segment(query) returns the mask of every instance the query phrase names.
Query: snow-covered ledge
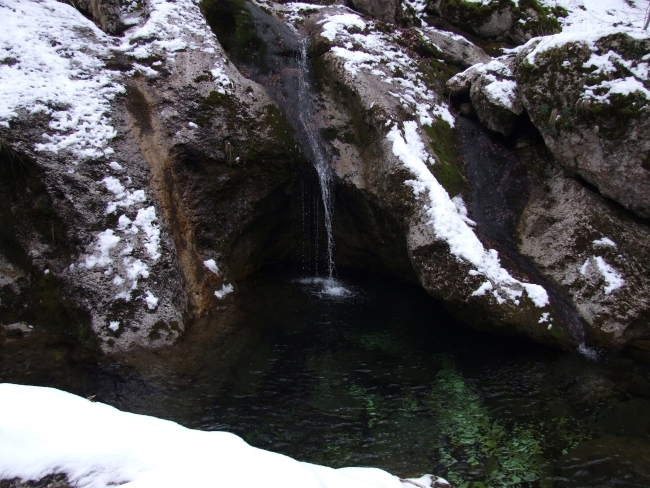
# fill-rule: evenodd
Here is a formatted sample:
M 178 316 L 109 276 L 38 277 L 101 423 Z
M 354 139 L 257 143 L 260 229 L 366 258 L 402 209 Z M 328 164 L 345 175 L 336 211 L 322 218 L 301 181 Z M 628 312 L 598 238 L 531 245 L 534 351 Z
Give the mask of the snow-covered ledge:
M 348 468 L 336 469 L 300 462 L 286 456 L 252 447 L 235 435 L 224 432 L 209 432 L 187 429 L 175 423 L 151 417 L 123 412 L 104 404 L 94 402 L 56 389 L 8 384 L 0 384 L 0 479 L 37 480 L 52 474 L 65 474 L 73 486 L 98 488 L 118 485 L 157 488 L 187 486 L 297 488 L 429 488 L 448 485 L 447 481 L 427 475 L 419 479 L 403 480 L 377 468 Z

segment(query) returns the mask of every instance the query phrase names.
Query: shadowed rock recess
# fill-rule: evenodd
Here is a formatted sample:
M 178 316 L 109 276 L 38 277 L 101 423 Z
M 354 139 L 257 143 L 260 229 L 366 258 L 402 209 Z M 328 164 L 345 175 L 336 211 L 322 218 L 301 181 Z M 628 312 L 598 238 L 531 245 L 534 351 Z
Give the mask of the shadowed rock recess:
M 73 335 L 87 345 L 108 352 L 173 344 L 193 321 L 209 315 L 222 324 L 238 306 L 237 282 L 269 263 L 305 260 L 305 245 L 322 272 L 326 241 L 318 183 L 312 165 L 316 148 L 325 158 L 332 174 L 334 261 L 339 268 L 360 268 L 418 284 L 456 316 L 476 328 L 532 340 L 568 351 L 585 344 L 615 350 L 630 348 L 639 358 L 650 355 L 650 182 L 648 36 L 632 23 L 580 38 L 570 32 L 573 13 L 548 1 L 487 1 L 359 0 L 300 3 L 237 0 L 165 1 L 74 0 L 68 4 L 43 1 L 33 13 L 15 3 L 9 20 L 33 33 L 29 41 L 46 53 L 37 63 L 39 78 L 69 77 L 71 84 L 59 89 L 44 87 L 6 98 L 0 116 L 0 226 L 0 324 L 16 328 L 27 324 Z M 15 76 L 31 72 L 25 51 L 13 46 L 0 56 L 0 69 Z M 28 23 L 29 16 L 46 14 L 51 26 Z M 305 225 L 305 204 L 313 210 Z

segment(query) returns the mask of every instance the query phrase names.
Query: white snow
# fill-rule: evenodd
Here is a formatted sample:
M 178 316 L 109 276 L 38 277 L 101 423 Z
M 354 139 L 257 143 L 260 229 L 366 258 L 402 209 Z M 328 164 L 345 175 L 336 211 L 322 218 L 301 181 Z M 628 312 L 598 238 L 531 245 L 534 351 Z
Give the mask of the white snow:
M 105 214 L 112 214 L 120 207 L 127 209 L 138 203 L 142 203 L 146 201 L 146 196 L 144 190 L 127 190 L 118 179 L 112 176 L 110 176 L 105 178 L 100 182 L 105 184 L 106 189 L 114 194 L 116 198 L 116 200 L 109 202 L 105 210 Z
M 163 0 L 149 0 L 147 4 L 147 18 L 143 25 L 131 28 L 125 34 L 120 45 L 115 48 L 141 60 L 157 57 L 163 59 L 171 66 L 175 65 L 176 53 L 188 49 L 198 50 L 212 54 L 222 51 L 199 9 L 198 2 L 191 0 L 178 0 L 174 2 Z M 213 59 L 214 65 L 211 71 L 217 92 L 224 94 L 232 92 L 232 81 L 224 70 L 224 58 L 215 55 Z M 145 67 L 144 72 L 147 76 L 156 76 L 158 71 Z M 151 65 L 158 67 L 163 63 L 156 62 Z
M 484 87 L 491 100 L 504 107 L 512 110 L 516 99 L 516 91 L 517 85 L 515 81 L 511 80 L 495 80 Z
M 598 269 L 602 275 L 606 283 L 604 290 L 606 294 L 610 294 L 613 291 L 623 286 L 625 281 L 621 275 L 605 261 L 602 257 L 598 256 L 594 256 L 595 261 Z
M 598 246 L 608 247 L 612 247 L 616 248 L 617 247 L 616 243 L 609 238 L 607 237 L 603 237 L 601 238 L 593 241 L 593 245 Z
M 279 10 L 287 19 L 290 23 L 294 24 L 297 22 L 302 20 L 304 16 L 317 11 L 320 9 L 326 8 L 326 6 L 299 2 L 293 2 L 285 4 L 277 4 L 273 6 Z
M 518 304 L 523 289 L 537 307 L 541 308 L 549 304 L 547 292 L 541 286 L 522 282 L 512 277 L 505 269 L 501 267 L 497 251 L 492 249 L 486 250 L 466 221 L 466 217 L 460 213 L 458 207 L 452 200 L 427 167 L 425 161 L 429 158 L 417 130 L 417 123 L 413 121 L 406 121 L 402 132 L 396 123 L 386 137 L 392 142 L 392 151 L 414 176 L 414 180 L 409 180 L 404 183 L 411 187 L 416 195 L 426 199 L 426 213 L 429 218 L 428 224 L 432 226 L 437 237 L 447 242 L 453 255 L 467 262 L 474 268 L 472 274 L 483 276 L 493 285 L 492 294 L 500 304 L 508 299 Z M 484 284 L 473 293 L 480 296 L 489 290 L 489 285 Z
M 625 59 L 619 54 L 612 51 L 605 53 L 599 52 L 596 43 L 599 39 L 612 34 L 624 33 L 635 39 L 648 39 L 650 35 L 641 28 L 648 4 L 637 0 L 592 0 L 588 2 L 579 2 L 567 0 L 542 0 L 548 5 L 557 5 L 565 7 L 569 12 L 567 19 L 559 19 L 563 26 L 563 31 L 555 35 L 532 39 L 522 48 L 529 51 L 526 57 L 527 63 L 534 64 L 537 55 L 551 49 L 560 48 L 568 43 L 580 43 L 588 47 L 592 52 L 591 56 L 581 67 L 592 70 L 589 76 L 598 77 L 605 75 L 604 80 L 594 80 L 595 84 L 584 85 L 583 99 L 604 103 L 610 103 L 610 95 L 614 94 L 626 96 L 636 92 L 650 100 L 650 91 L 647 87 L 648 83 L 649 64 L 644 57 L 642 61 Z
M 549 322 L 549 318 L 550 314 L 548 312 L 544 312 L 541 316 L 538 322 L 538 323 L 543 324 L 541 323 Z
M 268 488 L 413 488 L 414 485 L 376 468 L 347 468 L 335 469 L 296 461 L 286 456 L 252 447 L 236 436 L 227 432 L 190 430 L 170 421 L 120 411 L 105 404 L 94 402 L 55 389 L 0 383 L 0 478 L 40 479 L 49 474 L 64 473 L 72 485 L 82 488 L 102 488 L 118 485 L 130 488 L 160 488 L 188 486 L 242 487 L 262 485 Z M 430 475 L 414 480 L 425 488 L 430 488 L 432 481 Z
M 219 269 L 214 259 L 209 259 L 204 261 L 203 260 L 203 265 L 214 274 L 219 275 Z
M 148 309 L 152 310 L 155 309 L 158 305 L 159 300 L 151 291 L 147 290 L 146 290 L 144 299 L 147 305 Z
M 493 286 L 491 282 L 490 281 L 486 281 L 476 290 L 472 293 L 472 296 L 484 296 L 487 291 L 489 291 L 493 290 Z
M 334 41 L 336 36 L 353 28 L 361 30 L 366 29 L 367 23 L 357 15 L 350 13 L 340 14 L 332 15 L 320 22 L 324 26 L 321 35 L 330 41 Z
M 641 0 L 539 0 L 541 4 L 551 7 L 559 6 L 565 8 L 568 13 L 567 17 L 558 19 L 562 26 L 563 32 L 585 34 L 602 31 L 616 26 L 620 29 L 638 30 L 642 27 L 648 1 Z
M 398 99 L 400 103 L 406 110 L 417 114 L 421 124 L 432 125 L 434 121 L 433 117 L 438 117 L 453 127 L 455 120 L 448 107 L 423 81 L 417 63 L 400 47 L 394 42 L 391 36 L 375 30 L 375 23 L 370 21 L 366 22 L 356 14 L 350 12 L 329 15 L 319 22 L 324 27 L 320 35 L 337 45 L 332 46 L 331 52 L 343 61 L 344 69 L 356 78 L 362 70 L 375 75 L 394 88 L 389 93 Z
M 584 261 L 579 270 L 581 275 L 586 276 L 590 267 L 591 262 L 595 264 L 598 271 L 602 276 L 605 282 L 604 292 L 608 295 L 612 293 L 613 291 L 622 287 L 625 283 L 624 277 L 611 266 L 600 256 L 594 256 Z M 605 245 L 610 246 L 610 243 Z
M 139 209 L 136 217 L 132 225 L 132 229 L 142 229 L 145 235 L 144 247 L 151 259 L 155 262 L 160 258 L 160 230 L 158 226 L 155 222 L 157 219 L 155 207 L 151 206 L 149 207 Z
M 221 51 L 196 2 L 192 0 L 179 0 L 172 2 L 153 0 L 147 2 L 147 18 L 143 25 L 130 28 L 121 39 L 108 36 L 70 5 L 52 0 L 0 0 L 0 17 L 2 24 L 0 31 L 0 125 L 8 127 L 22 109 L 31 114 L 44 113 L 50 117 L 49 130 L 43 134 L 43 141 L 36 144 L 35 150 L 57 152 L 68 149 L 73 155 L 76 163 L 82 160 L 99 158 L 113 154 L 113 149 L 107 146 L 116 135 L 109 116 L 110 104 L 116 94 L 124 92 L 121 73 L 106 69 L 104 60 L 118 50 L 140 60 L 159 56 L 173 66 L 176 52 L 188 48 L 214 52 Z M 212 73 L 217 91 L 224 93 L 232 91 L 232 82 L 225 72 L 223 57 L 215 55 Z M 148 76 L 156 76 L 158 71 L 137 61 L 133 67 Z M 141 21 L 135 17 L 128 23 L 136 24 Z M 151 64 L 157 68 L 163 64 L 159 61 Z
M 214 295 L 220 300 L 224 298 L 226 296 L 234 291 L 234 288 L 232 284 L 228 284 L 224 283 L 221 289 L 214 292 Z
M 193 129 L 199 128 L 198 127 L 198 125 L 196 123 L 192 122 L 188 122 L 188 127 L 189 127 Z
M 117 171 L 121 171 L 124 169 L 118 162 L 114 161 L 113 161 L 109 163 L 109 165 L 112 169 Z
M 96 266 L 103 267 L 107 266 L 113 262 L 113 260 L 110 256 L 110 251 L 120 242 L 121 238 L 115 235 L 114 231 L 112 229 L 108 229 L 98 234 L 96 243 L 94 247 L 97 252 L 98 253 L 86 256 L 84 263 L 86 268 L 91 269 Z
M 52 0 L 0 0 L 0 17 L 2 24 L 0 31 L 0 124 L 9 127 L 11 121 L 19 116 L 20 108 L 32 114 L 45 112 L 50 118 L 49 131 L 43 134 L 43 142 L 36 145 L 35 150 L 55 152 L 68 149 L 79 160 L 101 157 L 113 153 L 107 145 L 116 134 L 107 116 L 112 98 L 125 90 L 117 81 L 119 74 L 105 70 L 102 58 L 108 56 L 111 39 L 71 6 Z
M 120 325 L 120 322 L 118 321 L 111 321 L 108 326 L 109 329 L 114 332 L 118 330 Z

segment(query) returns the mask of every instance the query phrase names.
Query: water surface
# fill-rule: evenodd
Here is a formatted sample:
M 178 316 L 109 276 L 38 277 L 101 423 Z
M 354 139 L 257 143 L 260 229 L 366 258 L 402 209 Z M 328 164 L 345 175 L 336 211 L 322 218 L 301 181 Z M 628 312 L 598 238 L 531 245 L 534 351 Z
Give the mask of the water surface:
M 240 309 L 227 334 L 210 332 L 216 327 L 196 327 L 179 346 L 155 352 L 134 353 L 119 359 L 98 359 L 65 340 L 36 335 L 33 339 L 4 338 L 0 375 L 4 381 L 49 385 L 94 398 L 129 411 L 170 419 L 192 428 L 231 431 L 258 447 L 284 453 L 300 460 L 335 466 L 377 466 L 404 477 L 433 472 L 465 486 L 650 487 L 650 388 L 648 367 L 624 358 L 603 358 L 597 361 L 524 342 L 476 332 L 460 324 L 418 288 L 373 275 L 345 274 L 335 284 L 327 279 L 299 279 L 276 268 L 239 285 Z

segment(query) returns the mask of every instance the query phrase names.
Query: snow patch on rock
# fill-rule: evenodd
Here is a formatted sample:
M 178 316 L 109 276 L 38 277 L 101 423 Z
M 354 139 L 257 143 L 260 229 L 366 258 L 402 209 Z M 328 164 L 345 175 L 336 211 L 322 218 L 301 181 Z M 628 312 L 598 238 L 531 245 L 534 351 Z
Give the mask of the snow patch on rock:
M 0 124 L 9 127 L 12 120 L 18 117 L 21 109 L 31 114 L 42 113 L 49 115 L 49 131 L 43 134 L 44 141 L 35 146 L 36 151 L 70 151 L 77 160 L 100 158 L 114 152 L 107 144 L 117 135 L 108 115 L 111 100 L 125 89 L 118 81 L 119 74 L 106 69 L 103 59 L 109 55 L 112 39 L 101 31 L 90 21 L 77 12 L 73 7 L 53 0 L 24 1 L 14 0 L 0 0 L 0 15 L 3 24 L 0 33 Z
M 436 236 L 447 243 L 453 255 L 469 263 L 474 268 L 470 274 L 485 277 L 490 284 L 485 283 L 472 294 L 478 297 L 490 291 L 499 304 L 509 300 L 518 305 L 524 290 L 536 307 L 542 308 L 549 304 L 548 294 L 540 285 L 525 283 L 515 279 L 501 266 L 497 251 L 493 249 L 486 250 L 466 220 L 466 216 L 459 212 L 459 208 L 429 170 L 425 162 L 429 158 L 417 130 L 417 123 L 413 121 L 406 121 L 401 131 L 396 123 L 386 137 L 392 144 L 392 152 L 411 172 L 415 178 L 404 182 L 419 196 L 426 199 L 426 213 L 429 218 L 428 224 L 432 226 Z
M 442 119 L 454 128 L 455 120 L 447 106 L 422 80 L 417 63 L 400 47 L 395 43 L 390 35 L 378 31 L 374 22 L 364 20 L 355 13 L 329 14 L 319 22 L 322 26 L 321 36 L 337 45 L 332 47 L 331 52 L 343 61 L 344 69 L 355 78 L 362 70 L 379 77 L 384 82 L 390 84 L 393 88 L 389 93 L 398 99 L 401 105 L 409 112 L 416 112 L 422 125 L 432 125 L 435 117 Z

